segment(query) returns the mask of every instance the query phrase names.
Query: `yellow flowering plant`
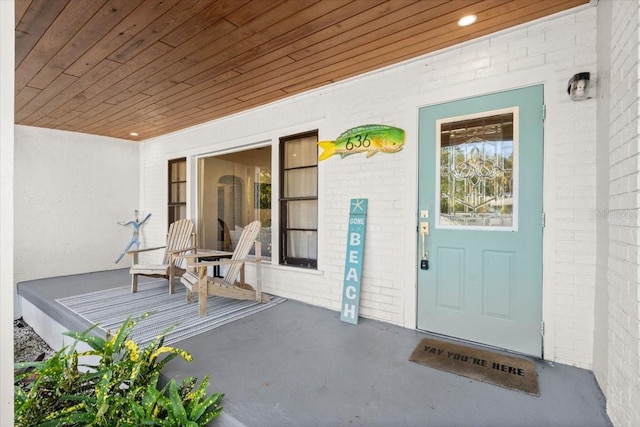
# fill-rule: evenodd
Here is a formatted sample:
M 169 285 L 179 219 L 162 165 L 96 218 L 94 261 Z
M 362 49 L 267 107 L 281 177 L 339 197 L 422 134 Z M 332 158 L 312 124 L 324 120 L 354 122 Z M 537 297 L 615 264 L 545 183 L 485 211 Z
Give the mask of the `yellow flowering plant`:
M 163 345 L 166 331 L 142 349 L 129 336 L 137 322 L 149 316 L 148 313 L 137 319 L 128 318 L 114 334 L 109 333 L 103 338 L 90 334 L 96 325 L 80 333 L 72 331 L 64 334 L 74 338 L 73 345 L 62 349 L 43 362 L 15 363 L 14 390 L 14 426 L 136 426 L 147 425 L 170 426 L 203 426 L 220 414 L 223 393 L 215 393 L 208 395 L 209 377 L 205 376 L 198 387 L 196 378 L 187 377 L 179 384 L 173 378 L 161 387 L 160 372 L 168 362 L 178 356 L 189 362 L 193 359 L 185 350 Z M 91 349 L 80 352 L 75 349 L 81 341 Z

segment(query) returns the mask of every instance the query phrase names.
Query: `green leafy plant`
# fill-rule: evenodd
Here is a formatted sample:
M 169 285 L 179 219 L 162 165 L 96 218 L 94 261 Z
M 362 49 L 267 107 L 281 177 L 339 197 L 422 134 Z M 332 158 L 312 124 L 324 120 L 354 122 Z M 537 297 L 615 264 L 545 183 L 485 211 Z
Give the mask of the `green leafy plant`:
M 127 319 L 114 334 L 108 333 L 105 339 L 90 334 L 94 327 L 80 333 L 72 331 L 64 334 L 75 339 L 73 344 L 62 349 L 45 361 L 20 363 L 15 363 L 14 392 L 14 422 L 16 426 L 154 426 L 203 426 L 219 415 L 223 408 L 220 404 L 224 395 L 220 393 L 208 395 L 209 377 L 205 376 L 199 386 L 195 378 L 187 377 L 179 385 L 174 378 L 161 388 L 159 382 L 161 370 L 169 361 L 178 356 L 189 362 L 193 359 L 186 351 L 164 345 L 164 333 L 157 337 L 143 349 L 128 337 L 138 321 L 150 315 L 146 314 L 137 320 Z M 86 343 L 91 349 L 80 353 L 75 349 L 80 342 Z

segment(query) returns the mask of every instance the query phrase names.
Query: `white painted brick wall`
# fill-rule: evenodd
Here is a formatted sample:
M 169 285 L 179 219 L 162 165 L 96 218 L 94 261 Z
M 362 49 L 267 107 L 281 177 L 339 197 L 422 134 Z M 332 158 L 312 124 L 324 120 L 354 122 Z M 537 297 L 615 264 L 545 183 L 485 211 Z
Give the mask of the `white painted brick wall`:
M 620 426 L 640 426 L 640 409 L 637 403 L 640 399 L 640 285 L 638 249 L 640 245 L 640 230 L 638 188 L 640 165 L 638 161 L 639 147 L 638 141 L 639 127 L 638 114 L 640 94 L 638 84 L 640 73 L 638 65 L 640 41 L 640 2 L 635 1 L 616 1 L 602 6 L 609 8 L 612 18 L 610 32 L 610 45 L 609 118 L 609 197 L 608 212 L 599 219 L 608 223 L 608 326 L 606 342 L 597 343 L 598 347 L 607 352 L 606 366 L 598 368 L 598 375 L 605 379 L 608 413 L 614 424 Z
M 343 131 L 355 125 L 382 123 L 405 128 L 407 139 L 404 150 L 396 155 L 379 154 L 368 159 L 361 155 L 321 162 L 319 168 L 320 230 L 319 270 L 314 272 L 272 265 L 263 269 L 265 291 L 336 310 L 340 307 L 344 266 L 349 199 L 363 196 L 370 200 L 362 284 L 361 315 L 414 328 L 416 315 L 417 115 L 420 106 L 539 83 L 544 83 L 548 116 L 545 126 L 545 203 L 547 211 L 545 250 L 544 316 L 547 327 L 545 350 L 548 359 L 590 368 L 593 342 L 594 238 L 595 132 L 595 100 L 573 103 L 566 94 L 566 80 L 578 71 L 595 71 L 595 8 L 586 8 L 574 13 L 564 14 L 469 43 L 230 117 L 142 143 L 141 158 L 141 208 L 154 213 L 154 222 L 146 229 L 150 243 L 163 241 L 166 227 L 166 163 L 170 158 L 189 156 L 191 180 L 196 181 L 194 157 L 258 143 L 271 142 L 275 154 L 279 137 L 318 128 L 320 139 L 334 139 Z M 190 198 L 190 216 L 197 220 L 194 192 Z

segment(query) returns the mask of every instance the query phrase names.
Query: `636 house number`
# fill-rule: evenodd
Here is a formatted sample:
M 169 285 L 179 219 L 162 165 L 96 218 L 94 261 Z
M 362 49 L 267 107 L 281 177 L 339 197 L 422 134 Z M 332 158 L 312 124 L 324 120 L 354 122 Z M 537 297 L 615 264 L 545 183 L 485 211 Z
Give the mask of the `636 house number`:
M 348 138 L 347 143 L 346 141 L 345 148 L 348 150 L 352 150 L 355 148 L 362 148 L 360 147 L 366 148 L 370 147 L 371 143 L 371 139 L 367 136 L 370 134 L 359 134 Z

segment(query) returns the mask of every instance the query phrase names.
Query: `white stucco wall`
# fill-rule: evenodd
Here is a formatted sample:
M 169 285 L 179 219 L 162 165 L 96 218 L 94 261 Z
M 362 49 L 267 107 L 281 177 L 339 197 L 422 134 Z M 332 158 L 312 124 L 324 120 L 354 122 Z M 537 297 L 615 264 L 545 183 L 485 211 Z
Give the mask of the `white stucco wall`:
M 124 268 L 131 264 L 126 258 L 117 265 L 114 261 L 130 239 L 132 228 L 120 226 L 116 222 L 132 219 L 139 200 L 139 147 L 137 143 L 116 139 L 69 132 L 22 126 L 15 126 L 15 208 L 16 212 L 14 249 L 15 257 L 15 283 L 40 278 Z
M 13 294 L 14 282 L 13 273 L 14 269 L 13 226 L 14 217 L 13 202 L 14 192 L 13 185 L 14 130 L 13 126 L 14 94 L 14 0 L 0 2 L 0 344 L 0 402 L 0 425 L 13 426 L 13 346 L 9 343 L 13 342 Z
M 273 153 L 278 153 L 278 137 L 319 128 L 319 139 L 334 139 L 343 131 L 354 126 L 369 123 L 383 123 L 405 129 L 407 138 L 404 150 L 396 155 L 379 154 L 367 160 L 363 154 L 321 162 L 319 168 L 320 230 L 318 272 L 272 265 L 264 269 L 265 291 L 336 310 L 340 305 L 349 199 L 355 197 L 369 198 L 369 211 L 362 284 L 361 315 L 413 328 L 416 324 L 417 122 L 419 107 L 451 100 L 535 84 L 544 84 L 547 115 L 545 126 L 545 183 L 544 282 L 545 358 L 587 368 L 591 367 L 593 357 L 595 272 L 596 142 L 595 122 L 596 99 L 573 103 L 566 94 L 568 79 L 577 72 L 596 72 L 596 8 L 584 7 L 575 12 L 558 15 L 469 43 L 230 117 L 141 143 L 141 209 L 165 214 L 167 194 L 167 160 L 187 155 L 190 176 L 189 215 L 197 221 L 195 159 L 199 156 L 267 142 L 273 144 Z M 147 228 L 151 244 L 163 242 L 166 220 L 166 216 Z M 279 170 L 277 155 L 273 155 L 273 171 Z M 277 178 L 271 188 L 278 189 Z

